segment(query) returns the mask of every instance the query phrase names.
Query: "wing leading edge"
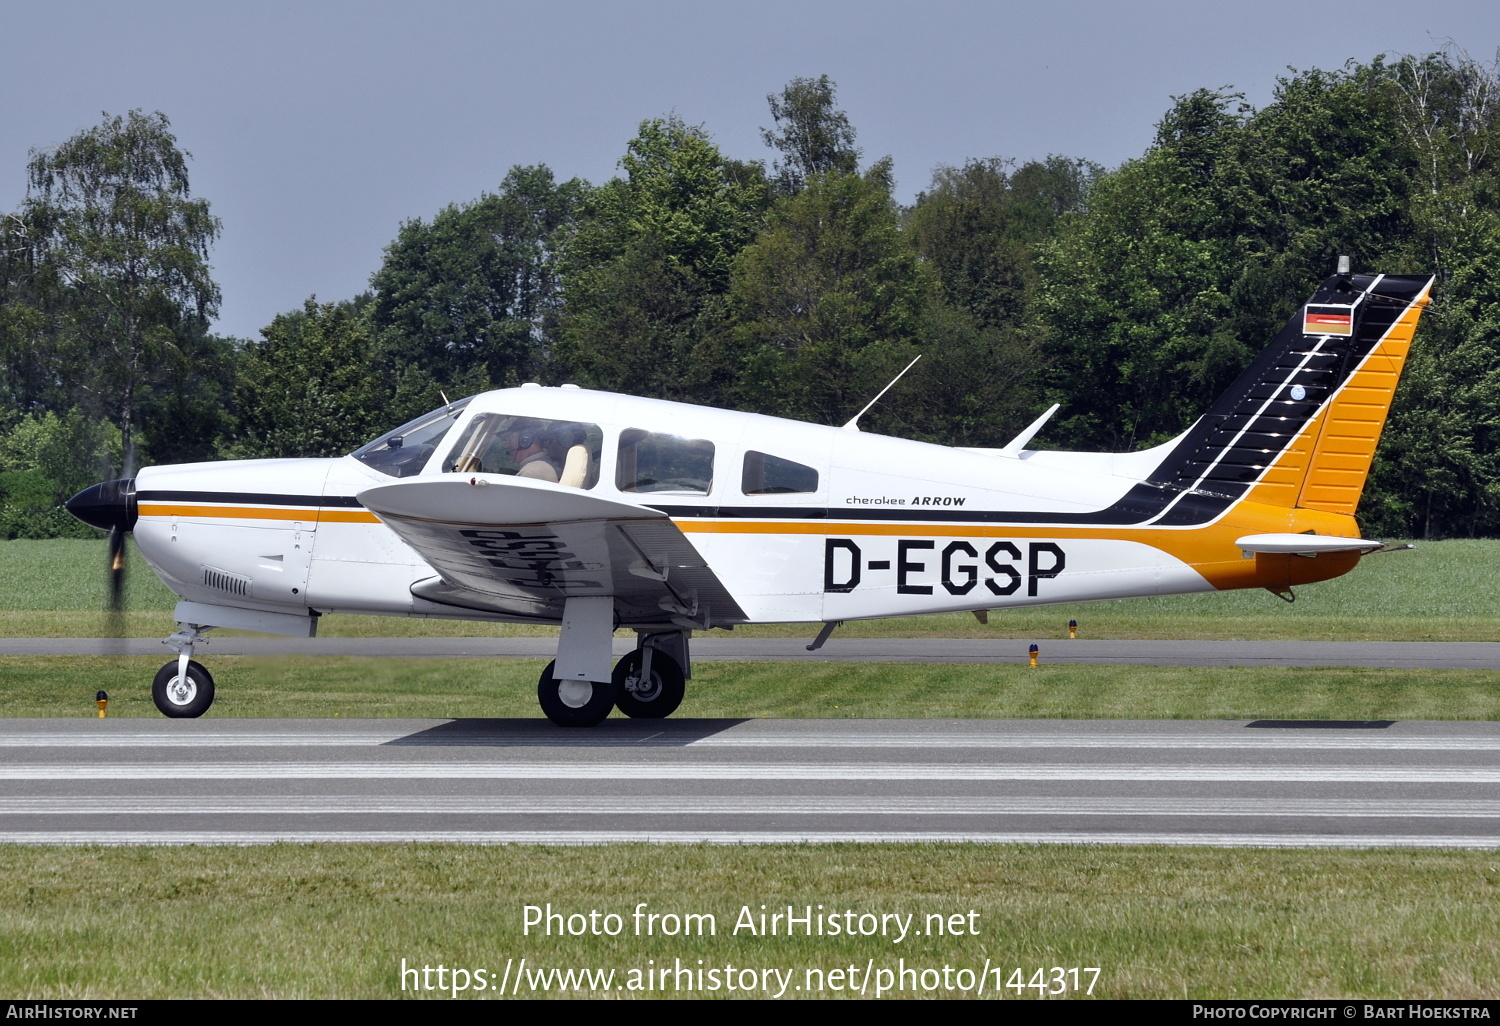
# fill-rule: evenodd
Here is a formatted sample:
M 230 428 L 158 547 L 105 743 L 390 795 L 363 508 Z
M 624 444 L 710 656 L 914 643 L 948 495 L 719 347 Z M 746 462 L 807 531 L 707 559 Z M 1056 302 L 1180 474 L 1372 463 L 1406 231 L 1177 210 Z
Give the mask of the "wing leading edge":
M 400 480 L 361 491 L 357 498 L 436 569 L 439 575 L 412 586 L 415 596 L 443 604 L 503 613 L 519 618 L 559 621 L 567 597 L 612 596 L 619 626 L 675 624 L 699 629 L 745 622 L 746 615 L 689 540 L 664 513 L 651 508 L 600 498 L 570 487 L 503 475 L 480 475 Z

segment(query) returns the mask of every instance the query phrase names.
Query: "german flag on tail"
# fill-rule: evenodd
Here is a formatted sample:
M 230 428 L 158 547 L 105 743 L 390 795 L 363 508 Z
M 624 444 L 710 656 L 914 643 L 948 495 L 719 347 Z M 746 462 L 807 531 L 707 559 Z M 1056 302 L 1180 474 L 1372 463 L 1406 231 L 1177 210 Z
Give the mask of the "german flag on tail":
M 1304 308 L 1303 334 L 1310 335 L 1348 336 L 1353 334 L 1354 315 L 1352 305 L 1322 304 L 1310 304 Z

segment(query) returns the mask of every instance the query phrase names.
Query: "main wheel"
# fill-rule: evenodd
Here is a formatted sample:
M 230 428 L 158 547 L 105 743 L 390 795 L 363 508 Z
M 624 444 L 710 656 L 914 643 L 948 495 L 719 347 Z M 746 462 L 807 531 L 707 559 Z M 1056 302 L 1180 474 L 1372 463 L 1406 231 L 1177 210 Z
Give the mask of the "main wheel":
M 612 674 L 616 692 L 615 703 L 621 711 L 631 718 L 663 718 L 675 711 L 684 697 L 685 685 L 682 670 L 673 658 L 660 651 L 653 651 L 649 680 L 644 680 L 640 672 L 642 661 L 641 651 L 637 649 L 622 657 L 616 665 Z
M 553 676 L 555 665 L 552 661 L 544 670 L 538 683 L 538 699 L 543 712 L 553 722 L 564 727 L 591 727 L 603 721 L 609 714 L 615 703 L 615 685 L 611 682 L 594 682 L 557 679 Z
M 187 665 L 187 675 L 185 680 L 178 676 L 178 661 L 174 659 L 166 664 L 156 673 L 152 688 L 153 701 L 160 712 L 166 716 L 174 718 L 195 718 L 204 714 L 213 703 L 215 695 L 214 683 L 211 675 L 200 663 L 190 660 Z

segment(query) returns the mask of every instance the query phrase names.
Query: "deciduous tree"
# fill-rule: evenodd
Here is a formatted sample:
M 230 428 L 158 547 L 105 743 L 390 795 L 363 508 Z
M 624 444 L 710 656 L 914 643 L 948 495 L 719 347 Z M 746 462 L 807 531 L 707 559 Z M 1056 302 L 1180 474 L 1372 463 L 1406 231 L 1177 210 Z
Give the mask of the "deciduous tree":
M 703 130 L 674 117 L 643 122 L 620 164 L 625 173 L 596 188 L 584 203 L 580 224 L 565 245 L 562 259 L 565 308 L 555 355 L 557 373 L 586 384 L 664 398 L 716 402 L 737 372 L 721 358 L 723 304 L 736 254 L 755 236 L 769 196 L 761 165 L 726 159 Z
M 780 194 L 789 195 L 799 191 L 811 177 L 832 172 L 848 174 L 857 172 L 860 152 L 854 145 L 856 133 L 845 111 L 835 108 L 836 85 L 825 74 L 816 79 L 795 77 L 779 94 L 768 94 L 767 98 L 775 127 L 760 129 L 765 144 L 781 152 L 782 158 L 775 163 L 773 179 Z
M 393 378 L 423 373 L 440 387 L 451 388 L 482 370 L 482 379 L 497 386 L 519 383 L 544 360 L 544 333 L 559 304 L 554 250 L 560 234 L 570 227 L 587 186 L 578 179 L 557 183 L 548 167 L 512 167 L 496 194 L 486 194 L 475 202 L 447 207 L 427 223 L 418 218 L 404 223 L 371 281 L 374 297 L 370 313 L 381 351 L 381 364 Z
M 117 419 L 127 454 L 135 443 L 137 410 L 143 386 L 171 354 L 181 353 L 183 336 L 203 333 L 221 298 L 207 262 L 209 248 L 220 232 L 220 221 L 210 214 L 208 202 L 190 196 L 186 154 L 178 148 L 165 114 L 136 111 L 109 117 L 50 151 L 33 151 L 28 170 L 28 193 L 21 212 L 39 291 L 57 332 L 86 356 L 77 365 L 94 408 Z

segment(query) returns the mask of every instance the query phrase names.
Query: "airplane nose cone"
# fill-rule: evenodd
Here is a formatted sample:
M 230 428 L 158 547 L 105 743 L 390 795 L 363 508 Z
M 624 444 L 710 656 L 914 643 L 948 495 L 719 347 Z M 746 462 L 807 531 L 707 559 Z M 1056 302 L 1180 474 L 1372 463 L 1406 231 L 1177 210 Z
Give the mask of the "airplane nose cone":
M 133 529 L 137 519 L 134 477 L 102 482 L 79 492 L 65 503 L 65 509 L 77 519 L 91 526 L 105 530 L 119 529 L 129 531 Z

